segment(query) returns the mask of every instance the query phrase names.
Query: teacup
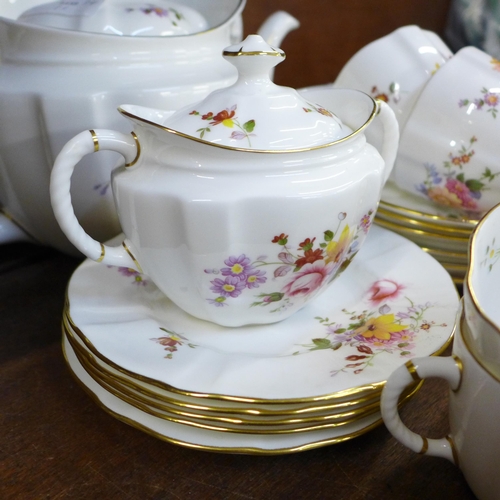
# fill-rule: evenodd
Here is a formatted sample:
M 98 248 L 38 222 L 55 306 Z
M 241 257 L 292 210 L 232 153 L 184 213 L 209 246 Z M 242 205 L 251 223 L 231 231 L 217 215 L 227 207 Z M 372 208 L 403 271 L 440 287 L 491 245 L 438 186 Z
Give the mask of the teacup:
M 470 332 L 471 351 L 481 359 L 490 371 L 494 373 L 496 377 L 500 377 L 500 309 L 499 305 L 500 287 L 500 207 L 499 204 L 484 216 L 476 227 L 470 239 L 469 256 L 469 265 L 464 284 L 464 312 Z
M 436 33 L 424 30 L 414 25 L 410 25 L 398 29 L 387 35 L 370 43 L 362 48 L 346 63 L 334 83 L 335 88 L 352 88 L 364 91 L 373 97 L 384 100 L 394 110 L 401 131 L 404 127 L 407 119 L 421 91 L 429 79 L 452 55 L 451 51 Z
M 454 208 L 463 213 L 482 214 L 500 202 L 500 96 L 500 66 L 494 58 L 473 46 L 461 50 L 436 72 L 424 88 L 402 132 L 397 161 L 392 177 L 400 188 L 428 199 L 438 204 Z
M 446 458 L 460 467 L 469 485 L 480 500 L 497 500 L 500 490 L 500 427 L 497 422 L 500 411 L 500 377 L 498 373 L 500 362 L 497 358 L 497 374 L 491 371 L 482 359 L 474 354 L 472 346 L 473 340 L 465 317 L 460 310 L 453 350 L 453 355 L 449 357 L 434 357 L 414 358 L 391 374 L 383 390 L 381 398 L 381 410 L 385 424 L 391 433 L 402 443 L 417 453 Z M 407 385 L 430 377 L 438 377 L 447 380 L 451 388 L 449 406 L 450 435 L 440 439 L 429 439 L 414 433 L 405 426 L 399 417 L 397 408 L 398 398 Z

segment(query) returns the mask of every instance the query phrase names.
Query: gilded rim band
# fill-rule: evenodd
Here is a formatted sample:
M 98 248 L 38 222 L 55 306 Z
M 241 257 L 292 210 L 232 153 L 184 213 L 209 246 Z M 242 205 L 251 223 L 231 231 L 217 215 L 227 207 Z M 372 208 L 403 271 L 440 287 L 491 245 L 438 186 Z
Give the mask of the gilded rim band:
M 338 443 L 343 442 L 362 435 L 368 432 L 382 424 L 382 419 L 379 419 L 370 425 L 364 428 L 347 435 L 335 438 L 331 438 L 308 443 L 299 446 L 270 449 L 251 447 L 223 447 L 202 445 L 185 441 L 167 436 L 152 429 L 130 418 L 116 412 L 102 403 L 96 394 L 82 382 L 73 369 L 69 361 L 65 347 L 63 345 L 63 353 L 67 364 L 73 377 L 81 387 L 94 402 L 100 408 L 118 420 L 146 433 L 165 442 L 193 449 L 224 453 L 230 453 L 254 455 L 280 455 L 300 452 Z
M 244 51 L 240 49 L 239 51 L 235 52 L 227 51 L 223 51 L 223 56 L 233 57 L 244 56 L 267 56 L 282 57 L 284 60 L 286 56 L 284 52 L 274 51 L 273 52 L 269 51 Z
M 420 436 L 422 439 L 422 447 L 420 451 L 417 453 L 425 455 L 427 453 L 428 449 L 428 441 L 426 437 Z
M 99 141 L 97 135 L 94 130 L 89 130 L 90 133 L 93 141 L 94 147 L 94 152 L 98 152 L 99 150 Z
M 97 262 L 102 262 L 104 260 L 105 254 L 105 246 L 101 243 L 100 242 L 101 248 L 101 253 L 100 257 L 95 261 Z
M 452 391 L 454 392 L 458 392 L 461 386 L 463 377 L 463 364 L 460 358 L 454 354 L 452 356 L 459 371 L 460 375 L 459 383 L 457 387 Z
M 444 438 L 448 441 L 452 452 L 453 459 L 455 463 L 455 465 L 459 467 L 459 459 L 457 451 L 454 443 L 451 437 L 449 435 Z
M 410 360 L 405 363 L 405 365 L 411 377 L 414 381 L 418 382 L 422 380 L 420 376 L 418 374 L 417 369 L 411 360 Z
M 133 137 L 136 144 L 137 151 L 136 156 L 132 162 L 128 163 L 125 164 L 125 167 L 130 167 L 136 164 L 140 156 L 141 152 L 141 148 L 140 143 L 137 136 L 134 132 L 131 132 L 132 137 Z
M 142 274 L 143 274 L 143 271 L 139 263 L 131 251 L 126 244 L 124 240 L 122 243 L 122 245 L 123 247 L 132 260 L 136 266 L 138 271 Z

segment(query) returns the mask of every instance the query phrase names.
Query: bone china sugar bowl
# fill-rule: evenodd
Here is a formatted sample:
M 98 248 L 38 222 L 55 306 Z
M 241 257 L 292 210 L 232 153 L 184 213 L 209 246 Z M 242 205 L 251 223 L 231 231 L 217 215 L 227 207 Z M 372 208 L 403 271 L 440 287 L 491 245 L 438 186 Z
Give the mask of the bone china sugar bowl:
M 84 131 L 68 142 L 56 159 L 51 180 L 51 200 L 57 220 L 72 243 L 91 259 L 107 264 L 127 267 L 148 275 L 166 296 L 190 315 L 225 326 L 272 323 L 287 318 L 323 290 L 347 267 L 363 242 L 371 224 L 385 182 L 390 173 L 395 158 L 399 135 L 396 118 L 389 107 L 356 90 L 327 89 L 325 99 L 337 114 L 301 97 L 295 90 L 273 84 L 268 75 L 285 56 L 283 52 L 268 45 L 259 35 L 250 35 L 245 41 L 225 49 L 223 56 L 237 68 L 240 76 L 233 86 L 212 92 L 205 100 L 173 112 L 123 105 L 119 111 L 135 124 L 132 135 L 109 130 Z M 112 171 L 112 188 L 125 239 L 119 247 L 107 247 L 84 233 L 71 207 L 70 178 L 75 164 L 85 155 L 98 150 L 113 150 L 124 156 L 125 164 Z M 381 154 L 366 141 L 363 131 L 378 114 L 386 132 Z

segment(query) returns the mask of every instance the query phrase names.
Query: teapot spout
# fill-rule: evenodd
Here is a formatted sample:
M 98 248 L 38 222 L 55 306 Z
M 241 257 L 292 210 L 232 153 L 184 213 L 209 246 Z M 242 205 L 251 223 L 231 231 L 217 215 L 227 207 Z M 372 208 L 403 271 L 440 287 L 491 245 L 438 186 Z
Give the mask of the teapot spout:
M 280 47 L 281 43 L 288 33 L 296 29 L 300 26 L 300 22 L 295 17 L 284 11 L 278 11 L 267 18 L 267 20 L 263 23 L 257 33 L 270 45 L 276 47 Z

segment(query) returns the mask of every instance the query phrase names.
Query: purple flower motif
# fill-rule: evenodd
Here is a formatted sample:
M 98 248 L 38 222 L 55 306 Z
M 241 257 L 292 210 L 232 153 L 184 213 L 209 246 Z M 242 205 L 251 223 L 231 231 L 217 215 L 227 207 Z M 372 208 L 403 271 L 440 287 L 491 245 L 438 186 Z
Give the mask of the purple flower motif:
M 135 278 L 133 283 L 137 285 L 145 286 L 148 284 L 148 280 L 144 279 L 143 275 L 133 269 L 125 267 L 118 267 L 118 272 L 123 275 L 127 277 L 131 277 Z
M 226 276 L 225 280 L 217 278 L 211 282 L 213 286 L 210 289 L 214 292 L 219 294 L 224 297 L 238 297 L 241 293 L 246 287 L 246 281 L 242 281 L 239 276 Z
M 230 276 L 237 277 L 245 282 L 247 275 L 255 269 L 251 265 L 251 261 L 245 254 L 241 254 L 239 257 L 231 256 L 223 262 L 229 267 L 221 268 L 221 274 L 224 276 Z
M 252 269 L 247 276 L 246 285 L 249 289 L 258 288 L 260 284 L 261 284 L 265 283 L 267 279 L 265 276 L 266 272 L 260 270 Z

